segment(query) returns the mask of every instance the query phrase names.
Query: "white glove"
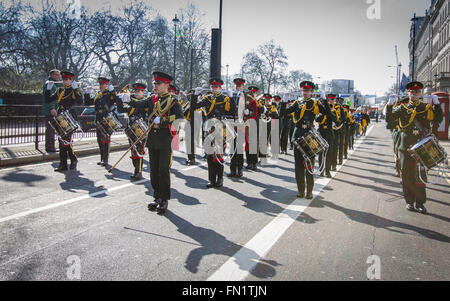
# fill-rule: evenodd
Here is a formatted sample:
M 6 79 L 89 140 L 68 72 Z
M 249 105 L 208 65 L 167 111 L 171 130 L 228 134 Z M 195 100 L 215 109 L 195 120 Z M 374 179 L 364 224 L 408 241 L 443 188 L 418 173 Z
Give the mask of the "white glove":
M 233 91 L 232 90 L 228 90 L 227 93 L 229 97 L 233 97 Z
M 75 81 L 73 81 L 72 84 L 72 89 L 74 90 L 78 89 L 78 83 Z
M 322 99 L 326 99 L 326 96 L 324 91 L 320 91 L 320 96 Z
M 432 103 L 435 105 L 440 105 L 440 103 L 439 99 L 437 95 L 431 95 Z
M 151 95 L 150 91 L 148 91 L 146 95 L 148 97 L 152 96 Z
M 108 90 L 109 91 L 111 92 L 114 91 L 114 87 L 110 84 L 109 83 Z
M 196 89 L 195 87 L 194 94 L 197 95 L 198 95 L 202 92 L 203 88 L 199 87 L 197 87 Z
M 249 115 L 249 110 L 247 109 L 245 109 L 244 112 L 245 115 Z
M 130 95 L 127 93 L 123 93 L 119 95 L 120 100 L 121 99 L 123 103 L 127 103 L 130 102 Z
M 93 90 L 93 88 L 92 87 L 88 87 L 87 89 L 86 87 L 86 92 L 87 94 L 91 94 Z
M 154 118 L 153 123 L 155 124 L 159 124 L 160 122 L 160 117 L 158 116 Z
M 392 95 L 389 97 L 388 105 L 393 105 L 394 101 L 395 103 L 396 96 Z
M 51 90 L 54 84 L 54 81 L 48 81 L 47 84 L 46 90 L 47 88 L 47 90 Z

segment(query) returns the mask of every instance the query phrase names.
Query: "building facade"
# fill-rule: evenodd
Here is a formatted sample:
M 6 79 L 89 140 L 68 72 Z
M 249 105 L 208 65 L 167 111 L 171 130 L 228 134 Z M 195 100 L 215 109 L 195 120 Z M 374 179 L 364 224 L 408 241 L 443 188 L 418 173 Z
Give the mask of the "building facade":
M 450 94 L 450 14 L 450 1 L 446 0 L 432 0 L 430 8 L 427 11 L 425 16 L 413 18 L 411 28 L 411 37 L 409 45 L 410 57 L 410 79 L 417 80 L 423 83 L 428 92 L 442 91 Z

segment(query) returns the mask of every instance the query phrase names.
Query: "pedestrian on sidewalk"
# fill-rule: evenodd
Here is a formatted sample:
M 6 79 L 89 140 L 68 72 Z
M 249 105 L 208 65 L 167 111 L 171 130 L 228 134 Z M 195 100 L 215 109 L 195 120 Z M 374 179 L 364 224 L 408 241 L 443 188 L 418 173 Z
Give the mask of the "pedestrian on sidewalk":
M 42 107 L 41 112 L 44 117 L 45 115 L 45 151 L 49 153 L 56 152 L 55 143 L 55 131 L 52 127 L 49 122 L 51 120 L 56 116 L 58 105 L 56 100 L 49 103 L 47 103 L 45 98 L 46 92 L 47 82 L 51 81 L 56 82 L 52 87 L 49 94 L 54 94 L 58 88 L 62 86 L 61 82 L 61 75 L 59 69 L 52 69 L 49 73 L 49 77 L 46 82 L 43 86 L 42 91 Z

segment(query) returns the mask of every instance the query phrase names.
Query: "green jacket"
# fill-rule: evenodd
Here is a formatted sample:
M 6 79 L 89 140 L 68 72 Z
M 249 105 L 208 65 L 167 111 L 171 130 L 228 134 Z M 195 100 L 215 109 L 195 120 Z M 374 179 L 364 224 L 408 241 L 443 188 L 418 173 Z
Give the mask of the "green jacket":
M 45 101 L 46 89 L 47 84 L 45 84 L 43 85 L 42 94 L 42 110 L 41 108 L 42 115 L 47 116 L 51 116 L 51 115 L 50 111 L 53 109 L 57 110 L 58 108 L 57 100 L 47 104 Z M 53 95 L 61 84 L 54 84 L 51 90 L 50 91 L 50 95 Z M 53 81 L 53 80 L 50 76 L 48 79 L 49 81 Z
M 440 120 L 442 117 L 442 110 L 440 106 L 434 106 L 421 103 L 415 105 L 408 103 L 409 104 L 404 104 L 394 107 L 388 104 L 386 116 L 388 122 L 398 122 L 399 126 L 398 149 L 401 151 L 405 151 L 413 145 L 420 141 L 424 136 L 413 120 L 416 120 L 425 131 L 430 130 L 430 121 Z M 415 115 L 413 119 L 412 115 L 415 110 Z

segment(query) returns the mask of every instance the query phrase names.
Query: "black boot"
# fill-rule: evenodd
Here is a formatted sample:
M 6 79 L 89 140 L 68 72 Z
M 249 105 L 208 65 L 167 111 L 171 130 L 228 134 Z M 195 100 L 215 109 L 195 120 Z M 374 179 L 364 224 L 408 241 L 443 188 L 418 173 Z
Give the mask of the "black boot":
M 168 207 L 168 201 L 166 200 L 162 200 L 160 204 L 158 206 L 156 210 L 157 210 L 157 214 L 161 215 L 165 214 L 166 211 Z
M 412 204 L 408 204 L 407 203 L 406 208 L 408 211 L 412 211 L 415 212 L 416 210 Z
M 66 171 L 68 170 L 67 165 L 67 163 L 61 162 L 60 162 L 59 166 L 53 171 L 58 172 Z
M 161 202 L 162 202 L 161 199 L 157 198 L 159 199 L 155 199 L 152 203 L 148 204 L 148 210 L 151 211 L 155 211 Z
M 297 195 L 298 198 L 304 198 L 305 196 L 305 194 L 303 190 L 301 193 L 300 191 Z
M 215 186 L 216 187 L 218 187 L 219 188 L 223 186 L 223 177 L 219 177 Z
M 236 173 L 235 172 L 231 172 L 227 174 L 228 175 L 226 176 L 231 178 L 232 177 L 236 177 Z
M 243 171 L 244 170 L 240 169 L 238 171 L 237 177 L 240 178 L 243 176 Z
M 415 207 L 418 212 L 422 214 L 426 214 L 427 213 L 427 209 L 425 207 L 422 203 L 417 203 L 417 201 Z
M 312 192 L 307 192 L 306 197 L 304 198 L 309 199 L 313 199 L 313 195 Z
M 76 169 L 78 160 L 76 159 L 72 161 L 71 160 L 70 168 L 71 170 Z

